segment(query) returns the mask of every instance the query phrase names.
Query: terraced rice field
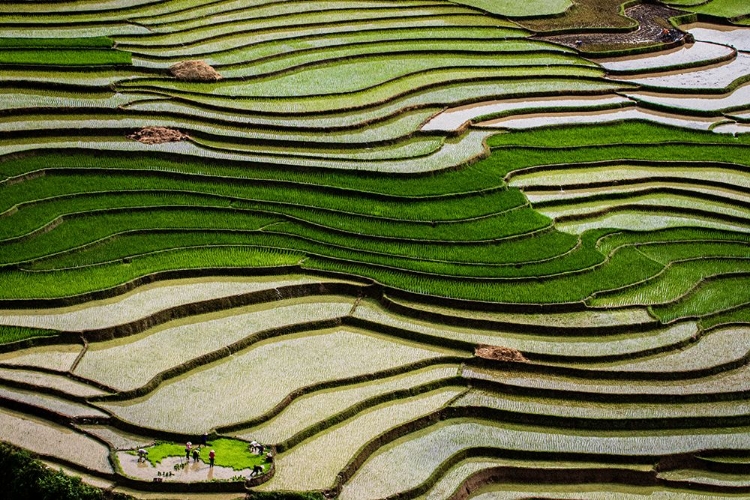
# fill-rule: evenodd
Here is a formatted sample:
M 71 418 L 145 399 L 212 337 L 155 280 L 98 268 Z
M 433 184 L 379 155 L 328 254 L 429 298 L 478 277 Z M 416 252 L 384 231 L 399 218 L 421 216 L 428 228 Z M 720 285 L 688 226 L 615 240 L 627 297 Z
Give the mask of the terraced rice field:
M 750 26 L 747 2 L 732 0 L 670 0 L 640 5 L 610 1 L 358 0 L 277 2 L 234 0 L 62 0 L 45 2 L 6 1 L 0 7 L 0 438 L 38 453 L 48 463 L 135 497 L 197 495 L 263 499 L 277 494 L 340 499 L 661 498 L 738 498 L 750 496 Z M 202 433 L 268 445 L 274 465 L 253 479 L 232 470 L 165 476 L 163 483 L 130 452 L 158 441 L 200 442 Z M 194 59 L 206 63 L 186 76 L 171 66 Z M 505 347 L 492 360 L 478 346 Z

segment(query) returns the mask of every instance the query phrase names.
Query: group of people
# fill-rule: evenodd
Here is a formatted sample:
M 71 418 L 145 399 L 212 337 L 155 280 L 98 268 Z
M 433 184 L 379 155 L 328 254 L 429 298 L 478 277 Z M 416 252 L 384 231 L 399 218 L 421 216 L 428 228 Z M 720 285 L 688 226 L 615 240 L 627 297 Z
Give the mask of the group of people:
M 258 455 L 262 455 L 267 448 L 267 447 L 259 443 L 253 439 L 248 446 L 249 451 Z M 269 451 L 265 457 L 267 462 L 273 461 L 273 454 Z
M 206 435 L 204 434 L 203 444 L 196 447 L 193 447 L 190 441 L 187 442 L 185 447 L 186 461 L 189 462 L 192 450 L 192 456 L 194 463 L 197 463 L 200 457 L 201 448 L 207 444 L 206 439 Z M 209 467 L 213 468 L 215 460 L 216 455 L 215 450 L 211 449 L 209 453 Z

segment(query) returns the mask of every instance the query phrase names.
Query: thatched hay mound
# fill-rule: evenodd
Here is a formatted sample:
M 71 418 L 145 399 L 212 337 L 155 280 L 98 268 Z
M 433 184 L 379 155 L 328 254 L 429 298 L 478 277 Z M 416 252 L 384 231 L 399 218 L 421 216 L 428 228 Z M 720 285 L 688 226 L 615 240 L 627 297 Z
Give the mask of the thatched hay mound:
M 513 362 L 524 362 L 528 361 L 521 352 L 516 349 L 500 346 L 484 345 L 480 345 L 475 348 L 475 356 L 485 359 L 498 361 Z
M 170 67 L 170 71 L 173 76 L 179 80 L 187 81 L 208 82 L 214 82 L 223 78 L 215 69 L 205 62 L 200 60 L 190 60 L 177 63 Z
M 188 135 L 178 130 L 164 127 L 152 126 L 139 129 L 128 135 L 127 138 L 146 144 L 158 144 L 181 141 L 189 138 Z

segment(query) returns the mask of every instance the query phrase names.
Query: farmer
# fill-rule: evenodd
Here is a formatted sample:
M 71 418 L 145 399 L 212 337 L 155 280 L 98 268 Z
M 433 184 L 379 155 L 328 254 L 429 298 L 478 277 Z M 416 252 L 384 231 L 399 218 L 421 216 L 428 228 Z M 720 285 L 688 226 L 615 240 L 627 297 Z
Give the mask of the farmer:
M 186 461 L 189 461 L 192 444 L 189 440 L 186 444 L 185 450 L 186 456 Z
M 141 448 L 139 449 L 138 450 L 138 462 L 144 462 L 146 459 L 148 455 L 148 451 L 146 449 L 142 448 Z
M 199 448 L 195 448 L 197 449 L 193 449 L 192 456 L 195 464 L 196 462 L 197 464 L 200 454 Z
M 251 474 L 251 476 L 258 476 L 262 474 L 263 474 L 263 466 L 259 465 L 255 465 Z
M 257 441 L 254 440 L 250 442 L 249 448 L 252 453 L 256 453 L 257 448 L 259 444 Z
M 202 436 L 202 446 L 206 446 L 207 444 L 208 433 L 206 432 L 204 432 Z
M 209 457 L 210 467 L 213 468 L 215 459 L 215 451 L 213 450 L 211 450 L 209 454 Z

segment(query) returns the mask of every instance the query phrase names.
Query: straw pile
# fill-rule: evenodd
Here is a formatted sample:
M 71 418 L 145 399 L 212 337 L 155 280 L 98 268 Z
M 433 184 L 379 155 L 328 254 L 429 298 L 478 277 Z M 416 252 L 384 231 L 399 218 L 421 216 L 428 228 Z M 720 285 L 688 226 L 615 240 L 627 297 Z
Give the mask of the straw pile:
M 154 126 L 145 127 L 135 131 L 127 136 L 130 139 L 149 145 L 181 141 L 190 137 L 188 135 L 178 130 L 164 127 Z
M 170 67 L 170 71 L 173 76 L 179 80 L 185 81 L 204 82 L 214 82 L 220 80 L 222 77 L 215 69 L 205 62 L 200 60 L 190 60 L 177 63 Z
M 527 360 L 519 350 L 507 347 L 487 345 L 480 345 L 475 348 L 475 356 L 485 359 L 492 360 L 510 362 L 526 362 Z

